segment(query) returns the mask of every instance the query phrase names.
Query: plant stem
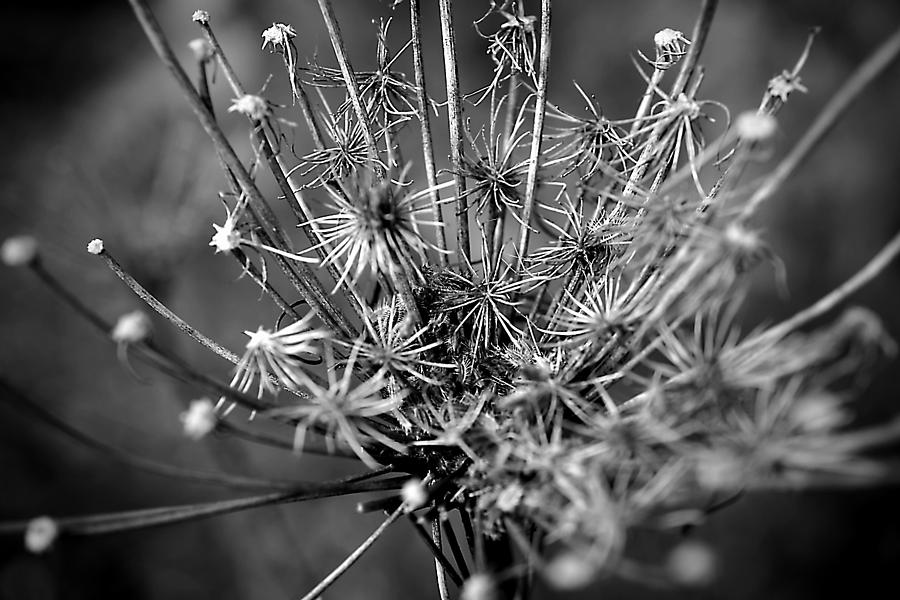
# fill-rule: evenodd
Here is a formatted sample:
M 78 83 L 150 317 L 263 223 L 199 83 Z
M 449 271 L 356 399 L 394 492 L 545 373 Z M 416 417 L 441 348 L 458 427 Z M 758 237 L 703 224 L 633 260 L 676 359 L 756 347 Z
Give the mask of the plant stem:
M 384 531 L 404 513 L 404 506 L 401 504 L 398 508 L 394 510 L 370 536 L 325 578 L 308 593 L 300 600 L 315 600 L 355 563 L 365 552 L 384 532 Z
M 179 317 L 149 292 L 128 273 L 122 267 L 114 257 L 105 247 L 98 255 L 104 259 L 110 269 L 139 297 L 151 308 L 163 317 L 171 322 L 177 328 L 190 337 L 216 354 L 232 363 L 236 364 L 240 359 L 237 355 L 203 334 Z
M 518 246 L 518 260 L 517 275 L 521 275 L 524 271 L 524 262 L 527 256 L 529 238 L 531 231 L 530 222 L 534 206 L 544 122 L 546 111 L 547 92 L 551 43 L 550 27 L 551 21 L 551 0 L 541 0 L 541 41 L 536 99 L 530 155 L 522 213 L 522 223 Z
M 705 44 L 719 0 L 704 0 L 692 33 L 691 46 L 681 65 L 678 75 L 670 93 L 669 97 L 675 99 L 684 91 L 693 73 Z
M 31 415 L 72 440 L 77 442 L 129 467 L 146 472 L 171 478 L 198 483 L 214 484 L 236 489 L 271 490 L 279 489 L 283 490 L 294 489 L 298 483 L 285 480 L 269 480 L 217 472 L 195 470 L 161 462 L 137 455 L 92 437 L 55 416 L 4 379 L 0 377 L 0 387 L 6 391 L 8 395 L 0 396 L 0 399 L 15 400 L 11 405 Z
M 439 0 L 447 95 L 450 141 L 450 160 L 456 183 L 457 201 L 457 229 L 458 251 L 466 270 L 472 271 L 468 215 L 468 204 L 466 194 L 466 181 L 462 171 L 463 138 L 462 133 L 462 111 L 455 38 L 452 17 L 452 0 Z
M 114 513 L 73 517 L 63 517 L 56 520 L 62 533 L 74 535 L 96 535 L 136 530 L 196 520 L 202 518 L 226 514 L 259 507 L 374 491 L 396 489 L 402 484 L 399 477 L 372 481 L 363 481 L 358 483 L 343 481 L 317 483 L 306 486 L 301 485 L 292 490 L 231 500 L 125 511 Z M 0 522 L 0 533 L 22 532 L 27 528 L 29 521 Z
M 419 105 L 419 115 L 424 163 L 428 185 L 431 190 L 431 198 L 432 212 L 435 222 L 442 224 L 437 229 L 437 247 L 444 252 L 438 252 L 439 265 L 446 268 L 448 262 L 446 253 L 447 243 L 443 217 L 439 201 L 439 194 L 436 188 L 437 182 L 429 108 L 429 102 L 426 87 L 423 52 L 422 44 L 419 0 L 409 0 L 410 10 L 412 44 L 417 98 Z
M 439 544 L 440 538 L 438 534 L 437 542 L 432 536 L 432 533 L 426 530 L 423 524 L 419 521 L 415 515 L 409 513 L 408 517 L 418 536 L 428 547 L 435 559 L 436 563 L 440 566 L 440 570 L 450 578 L 456 586 L 461 586 L 463 582 L 461 578 L 441 550 Z
M 884 270 L 900 253 L 900 233 L 896 233 L 890 241 L 861 269 L 848 280 L 809 307 L 797 313 L 788 319 L 764 331 L 758 336 L 748 338 L 747 342 L 758 343 L 761 339 L 770 340 L 780 339 L 807 323 L 831 310 L 841 302 L 864 286 Z
M 363 130 L 373 168 L 379 178 L 384 178 L 384 172 L 378 160 L 378 150 L 369 120 L 369 116 L 361 97 L 357 80 L 345 48 L 338 23 L 330 0 L 317 0 L 323 16 L 335 54 L 342 72 L 350 99 L 357 117 Z

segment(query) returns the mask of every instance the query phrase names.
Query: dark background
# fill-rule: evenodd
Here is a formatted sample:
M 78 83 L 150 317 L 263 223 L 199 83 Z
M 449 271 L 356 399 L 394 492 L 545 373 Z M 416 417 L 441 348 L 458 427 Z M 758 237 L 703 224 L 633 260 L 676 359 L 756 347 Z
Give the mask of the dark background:
M 240 349 L 244 330 L 271 323 L 274 314 L 248 280 L 235 283 L 237 268 L 207 247 L 211 222 L 223 219 L 215 193 L 222 185 L 209 145 L 139 30 L 124 0 L 74 3 L 49 0 L 8 5 L 0 22 L 0 132 L 0 238 L 26 231 L 40 237 L 47 264 L 109 320 L 140 305 L 103 266 L 84 251 L 85 242 L 99 235 L 129 269 L 183 317 L 227 346 Z M 355 547 L 377 523 L 375 518 L 355 514 L 351 498 L 271 509 L 146 532 L 67 541 L 40 558 L 26 554 L 18 537 L 0 538 L 0 599 L 60 598 L 168 598 L 269 599 L 299 597 Z M 194 466 L 308 479 L 330 477 L 348 466 L 253 448 L 250 452 L 216 439 L 196 445 L 181 437 L 177 415 L 194 393 L 136 365 L 149 384 L 139 383 L 116 362 L 115 349 L 46 292 L 26 271 L 0 270 L 0 317 L 3 327 L 0 373 L 56 414 L 107 441 L 153 457 Z M 766 206 L 757 220 L 788 269 L 789 297 L 778 297 L 770 272 L 760 272 L 744 314 L 748 324 L 779 319 L 810 303 L 848 277 L 900 228 L 900 120 L 900 67 L 894 65 L 867 92 L 798 173 Z M 876 491 L 763 494 L 745 499 L 694 533 L 715 549 L 721 566 L 717 581 L 708 590 L 664 592 L 671 598 L 815 598 L 842 595 L 898 597 L 900 586 L 894 571 L 900 563 L 900 491 L 890 488 Z M 892 0 L 841 2 L 723 0 L 703 60 L 708 70 L 702 95 L 725 102 L 735 113 L 756 107 L 769 77 L 794 64 L 810 25 L 824 27 L 802 76 L 811 93 L 793 96 L 781 114 L 773 165 L 860 61 L 900 24 L 900 5 Z M 33 423 L 0 402 L 0 519 L 115 510 L 225 498 L 229 494 L 198 485 L 179 484 L 119 467 Z M 605 111 L 614 118 L 632 113 L 643 87 L 628 58 L 639 47 L 649 53 L 653 33 L 664 26 L 690 31 L 699 2 L 665 0 L 625 2 L 560 0 L 555 5 L 551 92 L 553 101 L 578 109 L 571 79 L 597 94 Z M 288 101 L 278 59 L 259 50 L 261 30 L 276 20 L 296 26 L 301 54 L 334 64 L 314 0 L 245 2 L 210 0 L 203 6 L 170 0 L 153 4 L 179 55 L 187 61 L 186 43 L 199 34 L 189 19 L 195 7 L 210 10 L 217 33 L 249 90 L 258 89 L 274 73 L 267 95 Z M 434 598 L 432 564 L 408 526 L 396 525 L 330 593 L 333 598 Z M 375 0 L 335 1 L 356 67 L 364 69 L 375 45 L 372 19 L 386 8 Z M 896 264 L 851 300 L 881 314 L 888 330 L 900 337 L 900 267 Z M 887 365 L 855 405 L 860 423 L 878 423 L 897 413 L 899 385 L 896 362 Z M 464 87 L 472 89 L 490 75 L 483 44 L 466 23 L 485 2 L 462 2 L 458 18 Z M 155 336 L 201 368 L 225 377 L 228 367 L 160 322 Z M 580 594 L 539 593 L 539 598 L 646 597 L 662 592 L 631 584 L 606 582 Z M 431 90 L 438 97 L 442 77 L 435 7 L 425 11 Z M 661 555 L 674 539 L 640 541 L 642 554 Z M 221 114 L 231 96 L 220 80 L 213 92 Z M 236 141 L 247 140 L 240 119 L 224 117 Z M 394 29 L 404 27 L 403 9 Z

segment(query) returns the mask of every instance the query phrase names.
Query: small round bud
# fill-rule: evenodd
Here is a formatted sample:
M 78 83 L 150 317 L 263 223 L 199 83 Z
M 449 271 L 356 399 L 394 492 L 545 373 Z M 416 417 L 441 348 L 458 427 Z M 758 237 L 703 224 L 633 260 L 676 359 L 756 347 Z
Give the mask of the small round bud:
M 23 235 L 11 237 L 5 240 L 0 251 L 0 258 L 5 265 L 12 267 L 25 266 L 35 261 L 38 255 L 38 245 L 36 239 L 30 236 Z
M 207 398 L 200 398 L 202 399 L 192 400 L 187 410 L 181 413 L 180 418 L 183 428 L 184 434 L 189 438 L 195 440 L 200 440 L 213 430 L 216 426 L 218 420 L 213 403 Z
M 428 493 L 422 481 L 417 478 L 411 478 L 405 482 L 402 487 L 401 494 L 403 501 L 406 506 L 406 510 L 413 511 L 424 506 L 428 501 Z
M 99 239 L 94 239 L 87 245 L 87 249 L 90 254 L 98 255 L 102 253 L 104 249 L 104 245 L 103 240 L 98 238 Z
M 706 544 L 695 541 L 688 541 L 680 544 L 673 549 L 666 560 L 666 570 L 671 578 L 676 582 L 686 586 L 699 587 L 709 585 L 715 577 L 716 565 L 716 558 L 713 552 Z
M 59 529 L 57 523 L 50 517 L 42 516 L 31 520 L 28 524 L 25 534 L 25 546 L 28 551 L 37 554 L 45 552 L 52 546 L 59 534 Z
M 214 52 L 212 45 L 206 40 L 201 38 L 197 38 L 190 41 L 187 45 L 194 55 L 196 61 L 201 62 L 206 62 L 213 58 Z
M 593 581 L 598 573 L 597 565 L 586 556 L 574 551 L 567 551 L 559 554 L 548 563 L 543 572 L 544 577 L 550 585 L 557 589 L 564 590 L 572 590 L 584 587 Z
M 243 96 L 233 100 L 233 104 L 229 107 L 228 112 L 238 112 L 258 121 L 264 118 L 270 114 L 270 110 L 268 102 L 263 98 L 259 96 L 251 94 L 246 94 Z
M 192 16 L 192 21 L 195 22 L 205 24 L 209 22 L 210 16 L 208 12 L 204 10 L 196 10 Z
M 739 137 L 743 140 L 751 142 L 760 142 L 771 138 L 775 133 L 777 129 L 777 124 L 776 120 L 773 116 L 750 111 L 746 111 L 738 116 L 735 123 L 735 128 Z
M 490 575 L 483 573 L 474 573 L 464 582 L 459 596 L 460 600 L 497 600 L 497 591 L 493 579 Z
M 110 335 L 114 342 L 124 344 L 137 343 L 145 340 L 149 335 L 152 327 L 152 323 L 147 315 L 140 311 L 133 311 L 120 316 Z

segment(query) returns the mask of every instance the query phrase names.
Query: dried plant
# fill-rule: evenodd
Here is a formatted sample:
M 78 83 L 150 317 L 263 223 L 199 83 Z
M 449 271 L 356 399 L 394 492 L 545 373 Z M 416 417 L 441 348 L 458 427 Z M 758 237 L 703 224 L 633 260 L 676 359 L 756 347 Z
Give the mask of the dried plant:
M 635 64 L 648 85 L 633 117 L 608 119 L 588 92 L 575 84 L 588 106 L 584 116 L 548 101 L 552 0 L 542 0 L 540 15 L 528 15 L 521 0 L 492 1 L 476 26 L 494 66 L 488 84 L 467 94 L 459 86 L 451 0 L 440 0 L 447 101 L 437 102 L 425 91 L 419 0 L 392 3 L 393 17 L 378 24 L 377 69 L 354 71 L 330 0 L 318 0 L 338 65 L 301 64 L 291 25 L 276 23 L 262 32 L 263 48 L 282 56 L 292 95 L 316 149 L 297 158 L 283 131 L 298 126 L 279 116 L 289 109 L 243 88 L 202 10 L 193 15 L 204 37 L 193 43 L 199 74 L 195 83 L 184 73 L 144 0 L 130 0 L 143 29 L 208 133 L 225 173 L 225 218 L 209 245 L 232 256 L 283 313 L 276 328 L 253 330 L 240 357 L 182 321 L 131 277 L 99 239 L 88 245 L 149 306 L 203 345 L 234 364 L 231 381 L 200 372 L 147 338 L 146 320 L 129 313 L 113 327 L 58 284 L 28 238 L 10 238 L 2 248 L 6 264 L 28 266 L 117 344 L 120 352 L 194 385 L 205 397 L 181 415 L 186 435 L 198 439 L 214 431 L 362 462 L 364 474 L 335 482 L 289 484 L 220 473 L 200 473 L 126 456 L 138 468 L 267 492 L 224 502 L 1 524 L 0 530 L 25 532 L 28 548 L 41 552 L 59 535 L 89 535 L 177 522 L 254 507 L 343 494 L 389 491 L 359 506 L 387 513 L 382 526 L 304 598 L 317 598 L 397 519 L 408 515 L 434 554 L 439 597 L 449 598 L 454 585 L 461 599 L 526 598 L 535 572 L 554 585 L 573 588 L 604 574 L 691 583 L 708 577 L 709 550 L 695 543 L 679 547 L 668 568 L 637 563 L 624 550 L 631 527 L 670 528 L 697 522 L 747 491 L 801 487 L 877 485 L 888 477 L 884 466 L 865 452 L 899 438 L 900 421 L 865 430 L 847 429 L 846 379 L 869 369 L 896 348 L 873 314 L 857 308 L 820 330 L 802 331 L 873 278 L 900 252 L 900 234 L 845 284 L 788 320 L 744 334 L 735 322 L 749 273 L 760 264 L 780 265 L 751 223 L 760 205 L 774 194 L 852 101 L 900 53 L 900 31 L 891 36 L 846 83 L 786 158 L 767 177 L 737 185 L 745 166 L 771 147 L 778 112 L 796 90 L 813 36 L 795 66 L 772 79 L 756 111 L 731 118 L 724 105 L 699 97 L 703 74 L 698 61 L 717 3 L 705 0 L 691 36 L 666 28 L 656 34 L 654 56 Z M 248 117 L 253 155 L 239 158 L 213 114 L 207 70 L 214 61 L 230 84 L 233 111 Z M 268 169 L 305 240 L 289 237 L 256 181 Z M 439 171 L 432 134 L 437 122 L 450 129 L 450 162 Z M 389 24 L 409 23 L 409 41 L 394 55 L 387 42 Z M 422 145 L 401 149 L 399 131 L 417 121 Z M 488 101 L 488 122 L 474 128 L 465 114 Z M 263 420 L 284 430 L 279 439 L 253 430 Z M 79 437 L 50 415 L 35 409 L 34 414 Z M 423 161 L 423 178 L 409 165 Z

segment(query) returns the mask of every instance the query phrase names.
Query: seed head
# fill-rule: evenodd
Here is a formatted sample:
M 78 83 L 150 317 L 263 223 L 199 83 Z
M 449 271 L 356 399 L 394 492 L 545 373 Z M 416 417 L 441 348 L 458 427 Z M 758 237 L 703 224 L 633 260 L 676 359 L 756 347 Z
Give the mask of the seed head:
M 205 24 L 209 22 L 210 16 L 208 12 L 204 10 L 196 10 L 192 16 L 192 21 L 198 23 Z

